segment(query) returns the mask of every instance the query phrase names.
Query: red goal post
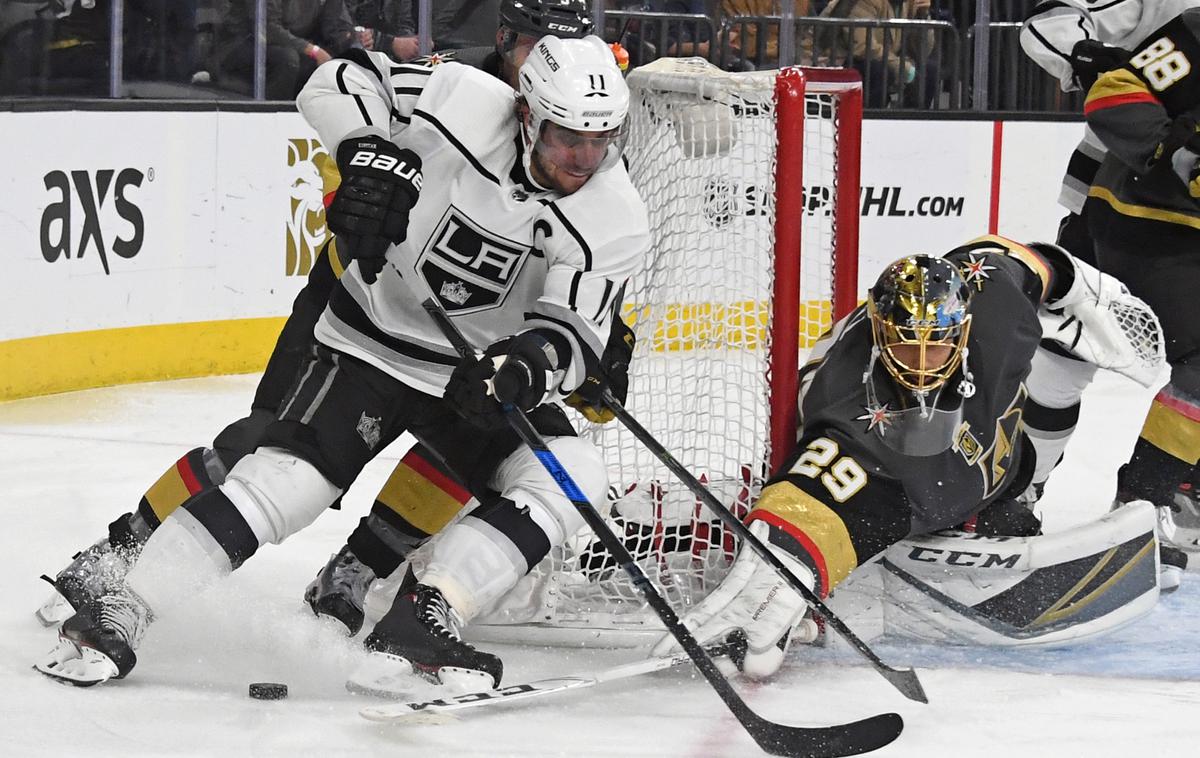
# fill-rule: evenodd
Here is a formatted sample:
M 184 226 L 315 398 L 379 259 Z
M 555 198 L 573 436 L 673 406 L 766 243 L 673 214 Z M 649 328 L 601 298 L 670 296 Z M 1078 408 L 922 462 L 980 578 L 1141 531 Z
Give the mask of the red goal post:
M 834 141 L 836 146 L 837 180 L 834 200 L 832 246 L 828 260 L 832 270 L 831 308 L 833 322 L 850 312 L 857 304 L 858 286 L 859 202 L 861 178 L 862 84 L 860 73 L 851 69 L 791 67 L 780 71 L 776 79 L 777 135 L 775 250 L 776 271 L 772 346 L 800 345 L 800 318 L 803 224 L 796 222 L 806 214 L 804 177 L 807 95 L 827 94 L 838 99 Z M 798 351 L 787 349 L 773 349 L 771 357 L 771 470 L 780 467 L 791 451 L 798 414 Z

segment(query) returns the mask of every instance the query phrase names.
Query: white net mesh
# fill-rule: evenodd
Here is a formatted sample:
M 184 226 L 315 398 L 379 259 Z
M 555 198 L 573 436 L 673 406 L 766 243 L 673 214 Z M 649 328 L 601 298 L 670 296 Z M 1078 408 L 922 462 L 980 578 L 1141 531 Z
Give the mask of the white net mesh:
M 632 178 L 649 208 L 653 244 L 646 268 L 635 275 L 626 296 L 626 318 L 638 335 L 627 408 L 689 470 L 707 484 L 726 505 L 744 515 L 768 472 L 771 402 L 768 382 L 775 269 L 776 71 L 729 75 L 700 60 L 663 59 L 629 75 L 632 98 L 627 154 Z M 613 486 L 605 515 L 656 586 L 680 612 L 704 597 L 726 573 L 737 546 L 721 524 L 628 432 L 615 423 L 583 430 L 603 448 Z M 560 628 L 624 630 L 627 641 L 662 628 L 625 576 L 586 528 L 564 548 L 557 548 L 484 623 L 537 623 Z M 839 96 L 827 93 L 806 96 L 804 179 L 806 208 L 802 216 L 783 223 L 804 223 L 799 343 L 806 346 L 830 324 L 834 206 L 837 177 L 835 125 Z

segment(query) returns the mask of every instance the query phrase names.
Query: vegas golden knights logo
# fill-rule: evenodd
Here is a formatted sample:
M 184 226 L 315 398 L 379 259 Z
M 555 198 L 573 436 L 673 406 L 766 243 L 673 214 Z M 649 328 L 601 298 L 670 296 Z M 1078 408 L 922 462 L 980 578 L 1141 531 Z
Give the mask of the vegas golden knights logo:
M 287 156 L 288 178 L 290 189 L 290 211 L 286 232 L 286 254 L 285 275 L 290 276 L 307 276 L 321 247 L 331 235 L 326 223 L 323 200 L 326 195 L 336 189 L 339 179 L 334 159 L 317 139 L 289 139 Z

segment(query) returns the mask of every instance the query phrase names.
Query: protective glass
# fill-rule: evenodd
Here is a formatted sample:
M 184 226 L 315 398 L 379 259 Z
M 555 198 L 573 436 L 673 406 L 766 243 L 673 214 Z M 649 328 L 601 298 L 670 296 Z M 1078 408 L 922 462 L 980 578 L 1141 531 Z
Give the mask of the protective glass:
M 568 172 L 579 175 L 590 175 L 610 168 L 620 160 L 627 136 L 627 131 L 624 126 L 602 132 L 583 132 L 564 127 L 544 119 L 534 150 L 542 159 L 550 162 Z

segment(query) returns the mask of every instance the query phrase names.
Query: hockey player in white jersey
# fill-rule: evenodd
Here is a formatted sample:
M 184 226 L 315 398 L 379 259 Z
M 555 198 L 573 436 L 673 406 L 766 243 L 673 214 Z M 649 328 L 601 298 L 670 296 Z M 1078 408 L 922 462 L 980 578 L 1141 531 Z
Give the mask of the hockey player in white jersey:
M 452 671 L 500 682 L 500 659 L 462 643 L 457 631 L 582 525 L 582 520 L 532 455 L 503 423 L 499 400 L 523 407 L 590 499 L 602 497 L 607 484 L 603 462 L 593 445 L 576 437 L 556 401 L 581 388 L 598 393 L 607 385 L 599 362 L 626 283 L 648 248 L 647 214 L 619 159 L 629 95 L 611 52 L 600 39 L 564 40 L 546 36 L 520 69 L 520 96 L 493 77 L 457 64 L 429 68 L 397 64 L 381 54 L 353 51 L 320 67 L 297 99 L 301 112 L 335 153 L 343 181 L 329 212 L 330 225 L 355 257 L 317 326 L 315 353 L 257 452 L 240 460 L 220 487 L 205 491 L 174 511 L 151 536 L 124 586 L 82 609 L 62 625 L 59 646 L 36 665 L 48 676 L 83 685 L 126 676 L 137 661 L 134 652 L 147 625 L 247 560 L 265 543 L 278 543 L 313 521 L 349 485 L 369 460 L 406 430 L 435 452 L 481 501 L 480 508 L 445 531 L 421 577 L 410 577 L 366 644 L 382 657 L 433 677 Z M 434 297 L 471 341 L 487 349 L 481 359 L 460 360 L 420 304 Z

